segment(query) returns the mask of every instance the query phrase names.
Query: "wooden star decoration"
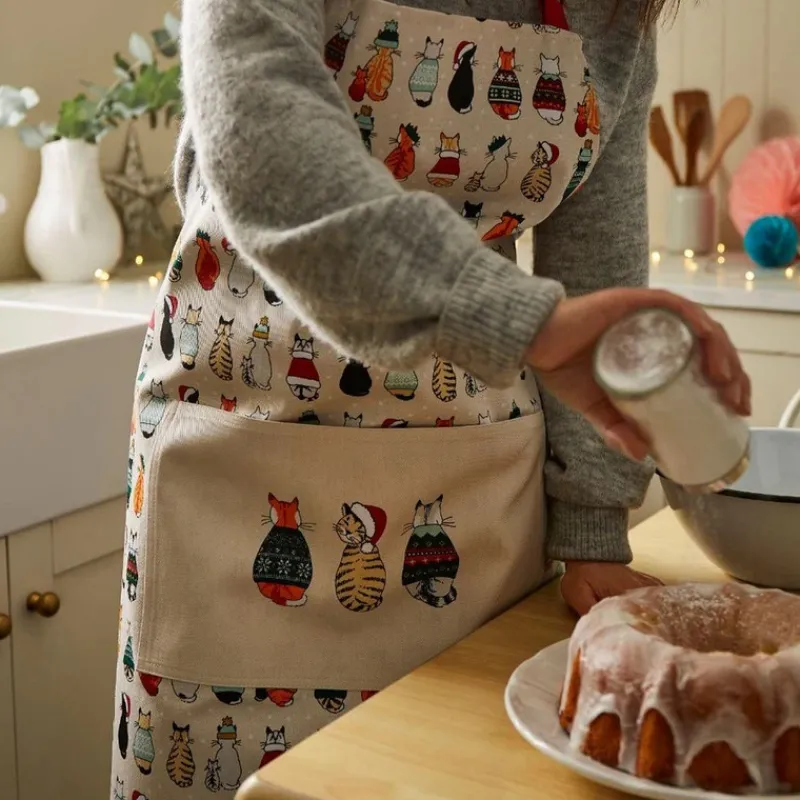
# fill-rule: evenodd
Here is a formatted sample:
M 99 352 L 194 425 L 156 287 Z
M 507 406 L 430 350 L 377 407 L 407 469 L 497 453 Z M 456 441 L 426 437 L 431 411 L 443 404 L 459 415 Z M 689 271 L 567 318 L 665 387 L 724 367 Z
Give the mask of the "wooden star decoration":
M 171 187 L 167 181 L 159 178 L 150 178 L 146 175 L 142 153 L 135 126 L 131 123 L 127 134 L 122 173 L 105 175 L 106 192 L 120 213 L 124 234 L 126 255 L 130 256 L 140 249 L 146 237 L 151 237 L 167 248 L 171 246 L 169 233 L 159 211 L 160 205 L 171 192 Z

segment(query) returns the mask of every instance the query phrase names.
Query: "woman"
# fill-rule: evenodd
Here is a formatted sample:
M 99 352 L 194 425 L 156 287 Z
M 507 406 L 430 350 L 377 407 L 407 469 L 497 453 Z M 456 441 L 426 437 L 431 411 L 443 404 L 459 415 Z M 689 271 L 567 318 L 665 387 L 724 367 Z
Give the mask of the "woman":
M 655 77 L 655 44 L 648 25 L 661 3 L 635 0 L 540 0 L 185 0 L 183 42 L 186 108 L 175 179 L 186 222 L 158 302 L 140 371 L 130 455 L 130 501 L 113 778 L 117 796 L 169 800 L 234 790 L 248 773 L 448 646 L 556 574 L 556 562 L 567 562 L 562 594 L 579 612 L 606 596 L 652 580 L 628 569 L 627 513 L 641 501 L 651 473 L 641 462 L 647 443 L 618 416 L 591 377 L 590 355 L 597 338 L 614 320 L 638 306 L 665 305 L 684 315 L 704 341 L 709 373 L 734 409 L 747 413 L 750 390 L 729 341 L 701 311 L 682 299 L 640 288 L 646 281 L 645 129 Z M 516 235 L 535 226 L 535 258 L 512 263 Z

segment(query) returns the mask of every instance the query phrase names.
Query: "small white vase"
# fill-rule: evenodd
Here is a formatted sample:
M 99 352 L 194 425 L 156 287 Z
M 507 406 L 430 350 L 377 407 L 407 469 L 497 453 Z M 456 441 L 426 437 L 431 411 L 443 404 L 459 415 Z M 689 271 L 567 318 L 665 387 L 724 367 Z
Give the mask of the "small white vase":
M 715 245 L 716 213 L 715 197 L 707 187 L 700 186 L 672 187 L 669 201 L 667 227 L 667 251 L 674 253 L 682 253 L 690 249 L 695 255 L 705 255 L 711 252 Z
M 55 282 L 75 282 L 91 280 L 99 269 L 109 273 L 121 258 L 123 247 L 123 232 L 119 218 L 106 194 L 100 172 L 98 147 L 80 140 L 61 139 L 47 144 L 41 150 L 41 176 L 37 194 L 26 221 L 24 239 L 26 254 L 31 265 L 44 280 Z

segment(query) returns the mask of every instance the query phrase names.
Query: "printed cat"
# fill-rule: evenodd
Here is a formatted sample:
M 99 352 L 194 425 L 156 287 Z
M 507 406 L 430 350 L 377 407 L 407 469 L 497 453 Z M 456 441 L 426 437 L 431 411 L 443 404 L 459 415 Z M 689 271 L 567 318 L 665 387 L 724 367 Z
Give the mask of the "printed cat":
M 288 744 L 286 739 L 285 726 L 274 730 L 267 725 L 265 732 L 265 740 L 260 743 L 264 754 L 261 759 L 259 767 L 260 769 L 273 761 L 288 749 Z
M 185 369 L 190 370 L 195 368 L 197 355 L 199 350 L 199 331 L 202 320 L 202 306 L 194 307 L 190 304 L 187 309 L 186 316 L 182 318 L 183 324 L 180 336 L 179 344 L 181 363 Z
M 255 271 L 251 266 L 240 263 L 237 252 L 226 238 L 223 238 L 221 243 L 224 252 L 232 258 L 229 268 L 227 279 L 227 284 L 229 289 L 234 296 L 240 299 L 246 297 L 255 280 Z
M 465 201 L 462 210 L 462 217 L 476 228 L 480 221 L 482 214 L 483 203 L 470 203 L 469 201 Z
M 317 357 L 314 347 L 314 337 L 304 338 L 295 333 L 293 345 L 290 349 L 291 361 L 288 369 L 286 381 L 294 396 L 299 399 L 311 402 L 318 399 L 321 386 L 320 377 L 313 360 Z
M 440 136 L 440 145 L 437 151 L 439 158 L 436 164 L 427 174 L 427 181 L 436 188 L 448 188 L 453 186 L 460 176 L 460 159 L 464 152 L 460 147 L 460 133 L 450 137 L 441 131 Z
M 216 333 L 216 338 L 212 346 L 209 356 L 209 361 L 212 372 L 220 379 L 226 381 L 231 381 L 233 377 L 232 339 L 234 319 L 227 320 L 220 315 Z
M 236 397 L 228 398 L 221 394 L 221 404 L 220 406 L 221 410 L 228 412 L 236 412 L 238 404 L 238 400 Z
M 344 427 L 361 428 L 363 420 L 363 414 L 360 414 L 356 417 L 350 416 L 348 412 L 344 412 Z
M 190 724 L 180 728 L 174 721 L 172 727 L 172 732 L 169 738 L 172 744 L 166 763 L 166 767 L 169 779 L 180 788 L 187 788 L 192 785 L 196 766 L 190 745 L 194 742 L 190 737 Z
M 133 741 L 132 748 L 135 762 L 141 773 L 148 776 L 152 771 L 152 767 L 155 756 L 155 751 L 151 723 L 151 712 L 145 713 L 139 708 L 138 715 L 138 719 L 136 723 L 136 730 Z
M 551 167 L 558 158 L 558 151 L 555 146 L 547 142 L 539 142 L 531 157 L 532 166 L 526 175 L 522 179 L 520 188 L 523 196 L 534 202 L 543 202 L 552 184 L 552 172 Z
M 382 601 L 387 577 L 386 569 L 376 544 L 385 529 L 386 516 L 382 509 L 358 503 L 342 505 L 342 516 L 334 527 L 336 534 L 345 545 L 335 579 L 336 596 L 343 607 L 352 612 L 367 612 L 378 608 Z
M 269 348 L 271 344 L 269 340 L 270 333 L 269 318 L 264 316 L 255 324 L 252 336 L 248 338 L 247 343 L 251 348 L 243 357 L 241 365 L 242 379 L 247 386 L 265 391 L 270 391 L 273 372 L 272 362 Z
M 423 52 L 417 54 L 418 62 L 409 79 L 409 90 L 414 101 L 420 108 L 426 108 L 431 105 L 434 93 L 437 87 L 439 78 L 439 59 L 441 59 L 444 40 L 433 41 L 427 36 Z
M 384 163 L 398 183 L 405 181 L 413 174 L 416 164 L 415 148 L 419 145 L 420 139 L 416 126 L 409 124 L 400 125 L 397 138 L 391 141 L 397 146 L 387 155 Z

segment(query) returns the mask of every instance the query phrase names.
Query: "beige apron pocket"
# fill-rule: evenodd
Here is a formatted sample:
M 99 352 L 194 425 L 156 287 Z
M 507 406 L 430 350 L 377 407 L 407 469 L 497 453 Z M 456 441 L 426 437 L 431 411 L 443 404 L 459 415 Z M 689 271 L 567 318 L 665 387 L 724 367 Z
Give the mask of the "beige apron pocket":
M 542 414 L 497 424 L 456 428 L 365 429 L 262 422 L 200 405 L 171 402 L 158 429 L 146 479 L 144 512 L 141 518 L 144 568 L 140 580 L 142 611 L 137 663 L 139 671 L 188 682 L 224 686 L 366 689 L 383 687 L 447 647 L 538 586 L 545 574 L 542 474 L 544 431 Z

